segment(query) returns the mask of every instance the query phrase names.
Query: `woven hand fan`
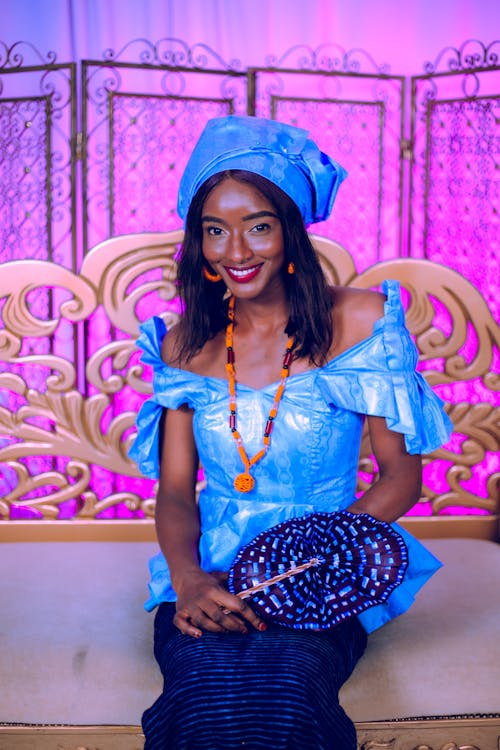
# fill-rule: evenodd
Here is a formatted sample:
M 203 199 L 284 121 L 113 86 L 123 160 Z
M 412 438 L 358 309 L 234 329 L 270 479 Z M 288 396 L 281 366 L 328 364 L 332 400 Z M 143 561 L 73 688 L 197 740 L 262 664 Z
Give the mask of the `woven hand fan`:
M 354 514 L 344 510 L 333 513 L 319 512 L 285 521 L 259 534 L 239 552 L 229 572 L 228 585 L 230 591 L 242 598 L 249 599 L 250 606 L 262 617 L 293 628 L 320 630 L 330 628 L 348 618 L 384 601 L 403 579 L 408 563 L 407 549 L 403 538 L 387 523 L 380 521 L 365 513 Z

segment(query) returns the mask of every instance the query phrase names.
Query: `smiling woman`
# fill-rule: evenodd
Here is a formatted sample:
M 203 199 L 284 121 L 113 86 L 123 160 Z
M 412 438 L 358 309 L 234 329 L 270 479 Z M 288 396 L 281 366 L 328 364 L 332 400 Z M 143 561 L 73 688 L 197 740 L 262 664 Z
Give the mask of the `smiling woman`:
M 302 631 L 292 612 L 287 626 L 266 620 L 227 586 L 228 573 L 240 549 L 260 534 L 291 518 L 307 525 L 310 514 L 334 516 L 339 509 L 363 515 L 371 533 L 380 521 L 391 524 L 414 504 L 420 496 L 421 453 L 432 451 L 448 438 L 450 426 L 439 401 L 415 369 L 416 353 L 404 321 L 397 282 L 384 282 L 383 293 L 328 286 L 305 226 L 328 216 L 345 171 L 312 142 L 305 131 L 274 121 L 232 116 L 210 121 L 196 146 L 180 183 L 179 214 L 187 221 L 177 277 L 185 311 L 179 323 L 168 333 L 160 319 L 143 325 L 144 360 L 155 368 L 155 393 L 138 415 L 138 436 L 131 453 L 145 473 L 160 475 L 155 522 L 161 551 L 151 562 L 149 611 L 158 607 L 155 623 L 155 654 L 166 680 L 163 694 L 142 716 L 147 750 L 174 749 L 230 750 L 244 745 L 252 750 L 355 750 L 357 733 L 336 698 L 366 647 L 366 634 L 409 608 L 416 592 L 441 564 L 420 543 L 397 526 L 408 565 L 385 603 L 371 601 L 363 613 L 347 605 L 341 617 Z M 354 497 L 362 427 L 366 418 L 381 476 L 361 498 Z M 207 483 L 196 501 L 196 476 L 201 461 Z M 340 596 L 350 589 L 344 580 L 339 587 Z M 354 541 L 346 556 L 356 558 Z M 365 569 L 362 580 L 373 580 Z M 314 608 L 314 595 L 306 606 Z
M 260 268 L 265 266 L 263 276 L 272 270 L 274 281 L 272 286 L 261 285 L 261 292 L 283 309 L 271 316 L 264 310 L 268 325 L 277 327 L 283 333 L 289 331 L 288 320 L 293 321 L 297 351 L 303 359 L 311 356 L 314 362 L 324 362 L 332 340 L 332 293 L 327 286 L 299 209 L 289 195 L 276 184 L 257 172 L 233 168 L 210 176 L 193 197 L 186 218 L 186 234 L 179 266 L 179 277 L 185 301 L 186 312 L 179 325 L 181 336 L 177 337 L 180 348 L 175 357 L 191 359 L 206 356 L 207 361 L 202 368 L 215 363 L 210 343 L 227 321 L 227 289 L 232 288 L 239 297 L 252 296 L 261 275 Z M 228 224 L 230 216 L 210 215 L 207 208 L 221 191 L 225 191 L 223 201 L 249 200 L 246 205 L 234 206 L 235 212 L 232 217 L 235 224 L 231 235 Z M 219 253 L 222 242 L 239 237 L 234 249 L 238 255 L 246 245 L 243 258 L 233 258 L 214 273 L 218 260 L 211 252 Z M 332 168 L 332 185 L 325 186 L 323 202 L 331 200 L 330 195 L 345 174 L 339 164 Z M 282 258 L 271 265 L 268 246 L 276 244 L 274 251 L 281 247 Z M 253 269 L 248 260 L 264 252 L 263 245 L 268 248 Z M 296 362 L 294 373 L 307 366 L 306 362 Z M 263 367 L 258 373 L 260 383 L 265 384 Z M 241 334 L 243 323 L 240 317 L 236 336 Z M 261 336 L 254 344 L 260 349 L 264 344 Z M 205 307 L 197 304 L 201 296 L 207 301 Z M 180 213 L 182 209 L 182 186 L 179 199 Z M 236 185 L 238 197 L 232 195 Z M 229 118 L 246 121 L 251 118 Z M 223 187 L 228 180 L 230 189 Z M 275 264 L 280 263 L 279 274 Z M 266 222 L 256 220 L 267 217 Z M 251 218 L 257 211 L 254 223 Z M 235 234 L 236 225 L 240 231 Z
M 281 272 L 284 261 L 283 235 L 280 221 L 273 206 L 262 193 L 251 186 L 228 176 L 212 189 L 205 203 L 202 217 L 203 235 L 202 249 L 204 257 L 211 267 L 219 273 L 226 284 L 236 283 L 240 285 L 239 294 L 256 298 L 263 292 L 271 294 L 281 286 Z

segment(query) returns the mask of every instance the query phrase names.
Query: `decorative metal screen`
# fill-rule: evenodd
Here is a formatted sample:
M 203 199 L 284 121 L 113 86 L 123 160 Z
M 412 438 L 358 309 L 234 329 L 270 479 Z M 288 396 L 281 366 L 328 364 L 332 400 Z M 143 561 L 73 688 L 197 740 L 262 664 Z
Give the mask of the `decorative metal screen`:
M 426 257 L 458 270 L 482 292 L 496 318 L 500 321 L 500 303 L 498 289 L 500 182 L 500 67 L 491 65 L 491 60 L 496 59 L 494 50 L 472 42 L 460 50 L 449 50 L 432 65 L 428 65 L 428 74 L 412 78 L 413 121 L 412 126 L 413 154 L 411 217 L 412 221 L 411 251 L 412 257 Z M 500 54 L 500 44 L 496 44 L 496 55 Z
M 309 130 L 322 148 L 338 159 L 351 173 L 340 191 L 331 220 L 315 226 L 315 232 L 339 240 L 351 253 L 342 283 L 378 278 L 374 265 L 406 256 L 436 261 L 462 273 L 484 297 L 497 321 L 482 312 L 482 325 L 456 310 L 452 315 L 437 295 L 417 308 L 409 306 L 422 355 L 421 366 L 464 427 L 454 435 L 450 454 L 442 454 L 426 468 L 427 496 L 444 495 L 453 482 L 478 499 L 483 513 L 494 507 L 500 470 L 498 455 L 498 180 L 499 68 L 494 45 L 447 51 L 425 74 L 411 79 L 411 102 L 406 101 L 406 80 L 377 66 L 367 53 L 332 47 L 293 49 L 264 68 L 242 71 L 202 45 L 190 48 L 177 40 L 163 40 L 153 45 L 141 39 L 99 61 L 81 62 L 82 98 L 77 102 L 76 65 L 57 63 L 53 55 L 45 59 L 27 44 L 6 48 L 0 64 L 0 202 L 2 206 L 0 308 L 5 326 L 0 335 L 0 515 L 4 518 L 128 517 L 152 513 L 153 484 L 142 479 L 126 457 L 136 412 L 149 389 L 133 343 L 139 322 L 160 311 L 173 321 L 178 310 L 174 289 L 176 241 L 166 249 L 144 238 L 139 262 L 133 233 L 177 231 L 182 225 L 176 214 L 176 195 L 180 177 L 190 152 L 207 119 L 218 115 L 245 112 L 284 120 Z M 105 243 L 109 237 L 132 238 L 130 252 Z M 435 512 L 436 504 L 418 508 L 418 512 Z M 77 111 L 83 124 L 77 133 Z M 411 103 L 411 119 L 404 114 Z
M 109 51 L 105 61 L 84 61 L 82 66 L 84 118 L 83 145 L 84 245 L 85 252 L 107 237 L 145 231 L 163 231 L 180 228 L 181 223 L 176 211 L 176 199 L 179 181 L 189 155 L 207 120 L 214 117 L 247 111 L 246 74 L 233 69 L 202 44 L 192 50 L 176 40 L 163 40 L 154 46 L 142 41 L 134 42 L 116 55 Z M 85 322 L 85 359 L 94 358 L 101 349 L 115 342 L 116 347 L 130 334 L 107 317 L 104 307 L 100 306 Z M 150 285 L 152 291 L 141 301 L 137 312 L 140 320 L 165 309 L 165 301 L 156 290 L 163 287 L 162 273 L 156 265 L 145 264 L 140 281 Z M 100 498 L 130 486 L 130 481 L 115 471 L 94 466 L 92 470 L 92 484 Z M 109 419 L 116 419 L 126 409 L 138 410 L 144 398 L 124 381 L 123 387 L 110 393 Z M 147 497 L 150 483 L 136 484 L 137 491 Z M 175 298 L 166 305 L 175 310 Z M 91 383 L 88 392 L 95 392 Z M 113 371 L 111 360 L 107 366 Z
M 499 283 L 500 137 L 500 70 L 498 64 L 500 44 L 496 42 L 488 47 L 471 40 L 457 50 L 448 49 L 439 55 L 435 63 L 427 65 L 426 74 L 412 78 L 412 131 L 413 159 L 411 189 L 411 255 L 416 258 L 426 258 L 457 271 L 472 283 L 486 302 L 496 322 L 500 321 Z M 491 405 L 491 432 L 498 437 L 500 430 L 497 414 L 500 403 L 499 382 L 500 362 L 498 350 L 494 347 L 490 373 L 480 378 L 476 365 L 479 350 L 483 344 L 473 327 L 469 326 L 455 365 L 457 376 L 461 373 L 469 377 L 444 378 L 436 389 L 442 398 L 452 404 L 461 404 L 465 417 L 470 419 L 477 403 L 483 403 L 483 412 Z M 500 472 L 500 461 L 495 441 L 482 441 L 482 448 L 471 456 L 468 483 L 470 489 L 486 496 L 488 478 Z M 454 437 L 455 445 L 468 449 L 465 434 L 458 429 Z M 443 361 L 430 359 L 422 364 L 423 368 L 443 369 Z M 434 474 L 429 480 L 435 483 L 440 481 Z
M 176 197 L 179 181 L 189 155 L 207 120 L 213 117 L 236 113 L 245 114 L 247 104 L 246 73 L 232 69 L 206 47 L 188 48 L 176 40 L 163 40 L 154 46 L 142 41 L 130 44 L 116 56 L 110 51 L 105 61 L 83 61 L 83 118 L 84 136 L 83 163 L 85 251 L 109 236 L 138 231 L 163 231 L 179 227 L 180 221 L 176 213 Z
M 307 129 L 325 152 L 331 154 L 347 169 L 349 176 L 339 192 L 332 216 L 326 222 L 316 225 L 315 231 L 341 242 L 353 255 L 360 271 L 378 261 L 401 255 L 402 170 L 401 147 L 404 131 L 405 78 L 390 75 L 361 50 L 349 53 L 335 47 L 326 46 L 315 52 L 301 48 L 291 51 L 276 63 L 275 70 L 256 69 L 251 72 L 255 91 L 255 111 L 257 115 L 285 121 Z
M 72 154 L 76 135 L 76 66 L 72 64 L 56 64 L 52 55 L 45 59 L 30 45 L 22 44 L 3 51 L 0 75 L 0 264 L 21 258 L 35 261 L 52 261 L 68 269 L 76 268 L 75 175 L 75 161 Z M 56 331 L 47 326 L 42 336 L 33 336 L 29 326 L 15 353 L 15 366 L 6 364 L 13 355 L 8 338 L 0 349 L 0 371 L 23 379 L 26 388 L 42 391 L 51 372 L 46 359 L 53 352 L 74 363 L 76 357 L 76 346 L 71 326 L 63 325 Z M 26 301 L 30 314 L 41 319 L 50 319 L 53 311 L 64 300 L 66 292 L 56 287 L 28 289 Z M 20 388 L 0 388 L 0 408 L 16 412 L 22 407 L 24 400 Z M 60 459 L 37 455 L 26 460 L 32 475 L 40 475 Z M 18 482 L 15 473 L 6 465 L 0 475 L 0 497 L 14 492 Z M 12 443 L 13 439 L 9 430 L 1 430 L 0 447 Z M 47 426 L 47 421 L 42 414 L 32 414 L 31 423 Z M 5 305 L 5 296 L 0 302 L 0 310 Z

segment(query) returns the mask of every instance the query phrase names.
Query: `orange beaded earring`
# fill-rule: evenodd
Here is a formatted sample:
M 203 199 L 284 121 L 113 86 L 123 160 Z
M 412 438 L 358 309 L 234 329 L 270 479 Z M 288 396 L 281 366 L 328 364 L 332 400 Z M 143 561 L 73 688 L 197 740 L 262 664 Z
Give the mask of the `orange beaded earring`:
M 220 274 L 216 274 L 212 273 L 204 266 L 203 267 L 203 274 L 206 279 L 211 282 L 216 283 L 222 280 L 222 276 Z
M 293 262 L 289 262 L 287 269 L 287 271 L 289 275 L 293 275 L 295 272 L 295 266 Z

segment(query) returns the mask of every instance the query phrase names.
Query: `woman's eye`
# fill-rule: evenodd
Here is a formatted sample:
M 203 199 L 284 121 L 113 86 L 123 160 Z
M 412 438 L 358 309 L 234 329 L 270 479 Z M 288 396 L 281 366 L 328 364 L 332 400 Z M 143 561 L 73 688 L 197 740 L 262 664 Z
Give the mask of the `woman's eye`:
M 262 232 L 268 230 L 270 227 L 270 225 L 266 223 L 260 223 L 262 224 L 255 225 L 252 229 L 252 231 L 257 232 Z
M 209 226 L 211 227 L 207 227 L 207 232 L 209 235 L 216 236 L 222 234 L 222 229 L 219 227 L 213 226 Z

